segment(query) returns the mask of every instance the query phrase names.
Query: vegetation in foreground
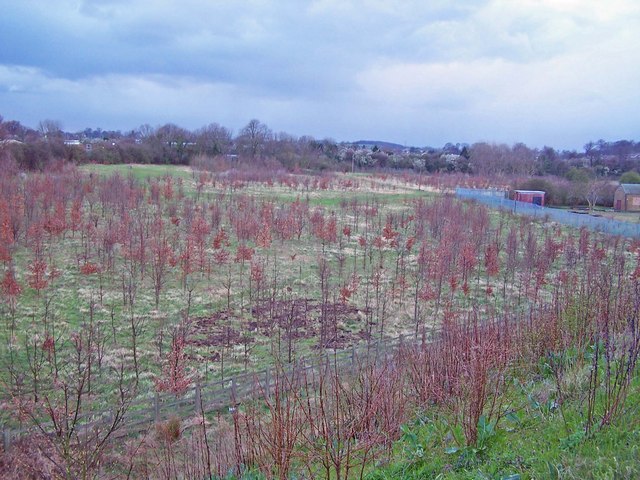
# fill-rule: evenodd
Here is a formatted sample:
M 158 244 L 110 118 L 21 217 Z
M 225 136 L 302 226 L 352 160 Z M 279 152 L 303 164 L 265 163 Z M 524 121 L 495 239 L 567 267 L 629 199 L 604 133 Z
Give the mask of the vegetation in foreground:
M 394 446 L 394 452 L 389 463 L 375 468 L 364 477 L 370 480 L 439 478 L 444 479 L 631 479 L 640 477 L 640 430 L 638 406 L 640 399 L 640 385 L 636 376 L 630 386 L 626 406 L 612 422 L 595 429 L 589 433 L 585 432 L 585 405 L 588 388 L 584 385 L 572 386 L 583 390 L 563 398 L 559 405 L 555 379 L 549 370 L 547 375 L 535 375 L 525 382 L 514 379 L 514 389 L 508 394 L 512 407 L 499 422 L 489 422 L 482 416 L 478 424 L 478 438 L 475 445 L 467 445 L 461 440 L 462 433 L 451 416 L 435 409 L 423 411 L 412 421 L 403 426 L 401 436 Z M 580 372 L 572 371 L 569 375 L 580 375 Z

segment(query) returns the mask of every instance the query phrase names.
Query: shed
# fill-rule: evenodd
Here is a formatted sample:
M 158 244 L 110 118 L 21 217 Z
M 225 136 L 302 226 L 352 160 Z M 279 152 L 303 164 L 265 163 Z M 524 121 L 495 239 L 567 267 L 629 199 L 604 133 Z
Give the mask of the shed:
M 614 209 L 620 211 L 640 211 L 640 184 L 620 184 L 614 192 Z
M 545 192 L 536 190 L 514 190 L 514 200 L 522 202 L 529 203 L 541 206 L 544 206 L 545 198 Z

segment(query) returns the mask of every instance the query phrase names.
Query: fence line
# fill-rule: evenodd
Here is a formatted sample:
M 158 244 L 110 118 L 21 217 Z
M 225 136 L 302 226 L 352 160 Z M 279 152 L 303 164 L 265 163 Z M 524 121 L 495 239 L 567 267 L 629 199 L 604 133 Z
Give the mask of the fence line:
M 555 208 L 543 207 L 529 203 L 507 199 L 498 195 L 495 190 L 456 188 L 456 196 L 463 199 L 471 199 L 492 207 L 510 211 L 516 214 L 525 215 L 540 218 L 546 218 L 567 225 L 578 228 L 584 227 L 593 231 L 629 237 L 640 237 L 640 224 L 634 224 L 607 218 L 572 212 Z
M 236 406 L 239 402 L 271 395 L 275 387 L 274 374 L 279 370 L 275 367 L 269 367 L 262 370 L 236 375 L 224 380 L 216 380 L 202 384 L 195 384 L 182 395 L 177 396 L 170 393 L 153 393 L 139 396 L 130 402 L 122 420 L 123 427 L 117 430 L 117 436 L 139 433 L 146 430 L 155 423 L 173 416 L 184 418 L 199 413 L 201 408 L 206 413 Z M 322 374 L 329 365 L 339 368 L 351 367 L 359 363 L 374 364 L 400 350 L 403 346 L 425 341 L 424 337 L 420 339 L 402 336 L 389 340 L 377 340 L 358 347 L 354 345 L 348 349 L 324 353 L 310 357 L 302 357 L 277 374 L 292 379 L 301 372 Z M 109 425 L 113 420 L 113 410 L 106 409 L 80 416 L 75 430 L 87 432 Z M 2 426 L 2 433 L 4 452 L 9 449 L 14 439 L 36 431 L 35 427 L 23 429 L 13 429 Z M 430 342 L 435 332 L 431 332 Z M 47 427 L 46 423 L 41 426 Z

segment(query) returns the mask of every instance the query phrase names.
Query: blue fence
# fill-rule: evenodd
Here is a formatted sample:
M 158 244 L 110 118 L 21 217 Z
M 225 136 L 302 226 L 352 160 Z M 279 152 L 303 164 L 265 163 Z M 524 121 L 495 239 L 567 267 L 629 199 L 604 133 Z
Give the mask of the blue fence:
M 640 225 L 587 214 L 578 213 L 552 208 L 545 207 L 523 202 L 511 200 L 504 197 L 504 192 L 496 190 L 489 190 L 456 188 L 456 195 L 463 199 L 472 199 L 492 207 L 510 211 L 514 213 L 553 221 L 578 228 L 584 227 L 593 231 L 629 237 L 640 237 Z

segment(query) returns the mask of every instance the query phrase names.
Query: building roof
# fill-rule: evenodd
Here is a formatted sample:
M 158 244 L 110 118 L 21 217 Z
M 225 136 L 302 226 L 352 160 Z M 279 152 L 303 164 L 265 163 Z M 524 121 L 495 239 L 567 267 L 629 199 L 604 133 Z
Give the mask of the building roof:
M 534 190 L 515 190 L 516 193 L 525 194 L 539 194 L 544 195 L 545 193 L 544 191 Z
M 640 195 L 640 184 L 620 184 L 620 187 L 624 190 L 622 191 L 626 194 Z

